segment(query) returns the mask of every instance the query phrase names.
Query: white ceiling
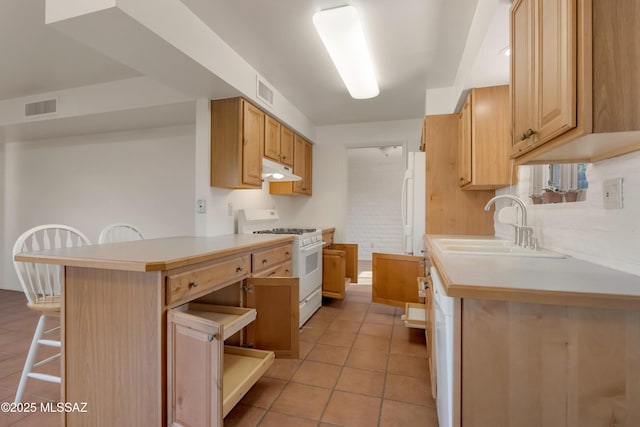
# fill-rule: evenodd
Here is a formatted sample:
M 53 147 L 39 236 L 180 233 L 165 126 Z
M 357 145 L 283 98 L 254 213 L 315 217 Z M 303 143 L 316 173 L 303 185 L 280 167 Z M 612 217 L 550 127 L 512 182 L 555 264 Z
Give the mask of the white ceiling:
M 349 96 L 314 30 L 311 19 L 315 11 L 345 3 L 346 0 L 181 0 L 197 15 L 316 125 L 417 118 L 424 115 L 426 89 L 450 86 L 454 83 L 478 0 L 352 0 L 347 2 L 357 7 L 362 17 L 375 65 L 381 92 L 379 96 L 370 100 L 353 100 Z M 138 72 L 107 57 L 44 25 L 44 0 L 1 0 L 0 5 L 0 51 L 2 58 L 0 69 L 0 100 L 138 76 Z M 502 65 L 497 57 L 489 59 L 477 59 L 473 68 L 474 86 L 508 82 L 508 65 Z M 484 55 L 494 55 L 508 43 L 508 15 L 499 7 L 497 12 L 505 16 L 491 25 L 495 40 Z

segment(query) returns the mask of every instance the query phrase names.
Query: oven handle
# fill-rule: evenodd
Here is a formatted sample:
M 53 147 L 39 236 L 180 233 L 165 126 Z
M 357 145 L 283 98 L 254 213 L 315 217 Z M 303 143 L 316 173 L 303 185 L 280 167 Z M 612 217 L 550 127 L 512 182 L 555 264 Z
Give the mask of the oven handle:
M 322 247 L 324 244 L 323 240 L 312 245 L 304 247 L 300 249 L 300 252 L 304 254 L 315 250 Z

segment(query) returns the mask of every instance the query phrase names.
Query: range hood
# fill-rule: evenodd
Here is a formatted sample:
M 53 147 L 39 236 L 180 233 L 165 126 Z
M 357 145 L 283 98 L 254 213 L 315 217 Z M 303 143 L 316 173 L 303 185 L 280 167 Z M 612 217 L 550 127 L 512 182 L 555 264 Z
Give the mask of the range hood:
M 262 179 L 265 181 L 276 182 L 299 181 L 302 179 L 301 177 L 293 174 L 292 168 L 267 159 L 263 158 L 262 163 Z

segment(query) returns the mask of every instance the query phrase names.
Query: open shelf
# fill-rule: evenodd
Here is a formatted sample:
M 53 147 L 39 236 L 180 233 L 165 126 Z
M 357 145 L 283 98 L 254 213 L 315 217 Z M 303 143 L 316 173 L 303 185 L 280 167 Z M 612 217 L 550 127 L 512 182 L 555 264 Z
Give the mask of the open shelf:
M 215 322 L 223 325 L 223 329 L 224 335 L 223 340 L 227 339 L 256 319 L 256 310 L 251 308 L 243 308 L 232 306 L 227 306 L 207 304 L 197 303 L 189 303 L 184 308 L 183 312 L 195 316 Z
M 274 357 L 274 352 L 231 346 L 225 346 L 224 351 L 223 374 L 223 416 L 226 416 L 273 363 Z

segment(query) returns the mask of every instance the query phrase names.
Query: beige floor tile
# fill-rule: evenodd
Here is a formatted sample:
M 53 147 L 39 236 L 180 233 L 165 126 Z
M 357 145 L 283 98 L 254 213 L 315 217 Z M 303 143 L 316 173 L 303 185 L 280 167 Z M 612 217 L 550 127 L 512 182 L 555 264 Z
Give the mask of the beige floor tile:
M 338 390 L 375 397 L 381 397 L 383 391 L 385 380 L 385 374 L 382 372 L 378 372 L 367 370 L 348 367 L 344 367 L 337 383 L 335 389 Z
M 241 402 L 244 404 L 264 408 L 269 408 L 281 392 L 286 385 L 286 381 L 273 378 L 263 377 L 256 382 L 256 383 L 242 399 Z
M 435 407 L 421 406 L 408 403 L 384 399 L 382 405 L 382 411 L 380 419 L 379 427 L 438 427 L 438 422 Z
M 296 372 L 292 378 L 291 381 L 303 384 L 326 388 L 333 388 L 338 380 L 342 367 L 340 366 L 324 363 L 312 361 L 305 361 Z
M 402 354 L 391 353 L 389 358 L 388 373 L 415 377 L 423 379 L 429 379 L 429 372 L 428 359 L 423 357 L 418 357 Z
M 349 347 L 345 347 L 322 344 L 316 344 L 312 351 L 307 355 L 306 359 L 314 361 L 338 365 L 344 365 L 349 351 Z
M 322 414 L 331 394 L 331 390 L 297 383 L 289 383 L 284 389 L 272 406 L 272 410 L 286 414 L 315 420 L 319 420 Z
M 265 409 L 243 404 L 242 402 L 237 404 L 225 418 L 223 422 L 225 427 L 256 427 L 266 412 Z
M 351 367 L 379 371 L 386 371 L 388 359 L 388 354 L 383 352 L 373 352 L 368 350 L 356 349 L 352 349 L 348 357 L 345 365 Z
M 344 426 L 355 427 L 369 427 L 377 425 L 381 402 L 381 399 L 373 397 L 350 393 L 339 391 L 335 391 L 332 396 L 322 418 L 323 422 Z
M 361 322 L 363 321 L 367 313 L 366 311 L 361 311 L 343 310 L 335 319 L 349 320 Z
M 434 400 L 431 394 L 430 382 L 425 379 L 399 375 L 387 374 L 384 394 L 384 398 L 394 400 L 428 406 L 435 406 Z

